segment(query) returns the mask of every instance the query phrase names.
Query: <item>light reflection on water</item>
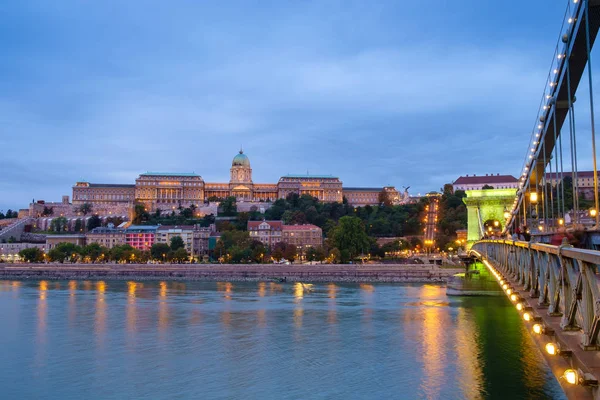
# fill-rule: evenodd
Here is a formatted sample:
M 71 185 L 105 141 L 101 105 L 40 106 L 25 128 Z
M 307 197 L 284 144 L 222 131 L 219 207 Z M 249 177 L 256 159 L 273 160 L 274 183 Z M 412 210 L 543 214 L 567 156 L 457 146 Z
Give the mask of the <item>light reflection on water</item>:
M 3 361 L 0 376 L 2 398 L 54 398 L 59 399 L 148 397 L 153 398 L 408 398 L 559 398 L 563 395 L 522 326 L 515 310 L 505 298 L 447 298 L 443 287 L 432 285 L 371 285 L 248 283 L 70 281 L 66 282 L 32 282 L 0 281 L 0 312 L 8 326 L 0 332 Z

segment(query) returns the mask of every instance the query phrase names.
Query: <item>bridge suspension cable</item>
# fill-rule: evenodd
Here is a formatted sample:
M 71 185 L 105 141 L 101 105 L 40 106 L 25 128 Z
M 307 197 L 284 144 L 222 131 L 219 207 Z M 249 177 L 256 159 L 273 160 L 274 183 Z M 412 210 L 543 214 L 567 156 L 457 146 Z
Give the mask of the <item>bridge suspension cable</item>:
M 530 140 L 531 140 L 519 179 L 519 189 L 506 225 L 507 228 L 534 223 L 539 226 L 530 226 L 532 231 L 558 227 L 567 223 L 580 224 L 580 206 L 578 173 L 576 124 L 574 104 L 576 100 L 575 94 L 586 69 L 589 89 L 592 138 L 592 149 L 595 211 L 599 211 L 597 164 L 595 142 L 595 122 L 591 62 L 591 51 L 600 27 L 600 0 L 569 0 L 563 18 L 560 34 L 555 47 L 552 60 Z M 569 149 L 572 185 L 565 183 L 565 161 L 561 131 L 568 117 L 569 131 Z M 598 228 L 600 213 L 595 212 L 595 223 Z M 572 196 L 567 196 L 568 190 L 572 190 Z M 538 192 L 542 198 L 538 204 Z M 537 211 L 541 205 L 541 217 Z

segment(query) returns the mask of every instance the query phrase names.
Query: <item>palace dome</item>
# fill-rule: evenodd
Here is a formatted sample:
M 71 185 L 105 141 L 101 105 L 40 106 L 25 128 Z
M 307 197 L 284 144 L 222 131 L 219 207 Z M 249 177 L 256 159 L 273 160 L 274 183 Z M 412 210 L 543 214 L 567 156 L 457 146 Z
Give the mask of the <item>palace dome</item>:
M 232 167 L 243 167 L 250 168 L 250 163 L 249 159 L 243 152 L 243 150 L 240 150 L 238 154 L 234 157 L 232 163 Z

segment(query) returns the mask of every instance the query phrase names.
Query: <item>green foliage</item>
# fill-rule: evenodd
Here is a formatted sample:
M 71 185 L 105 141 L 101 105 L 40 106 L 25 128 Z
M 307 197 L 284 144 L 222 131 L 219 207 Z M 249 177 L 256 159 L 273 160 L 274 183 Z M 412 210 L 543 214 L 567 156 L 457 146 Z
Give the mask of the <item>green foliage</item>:
M 113 247 L 110 251 L 110 259 L 119 262 L 136 262 L 141 260 L 141 255 L 142 255 L 140 251 L 127 244 L 122 245 Z
M 437 247 L 443 249 L 456 240 L 456 231 L 462 229 L 467 229 L 467 208 L 463 201 L 466 196 L 465 192 L 458 189 L 455 193 L 451 190 L 445 190 L 439 203 L 438 220 L 437 229 L 438 227 L 438 234 L 436 238 Z
M 185 248 L 185 244 L 183 240 L 180 236 L 172 236 L 170 240 L 170 247 L 173 252 L 177 251 L 178 249 Z
M 146 209 L 145 205 L 143 204 L 135 204 L 134 209 L 133 225 L 134 224 L 140 224 L 144 222 L 149 220 L 150 216 Z
M 482 190 L 493 189 L 494 189 L 494 187 L 490 185 L 487 185 L 487 184 L 483 186 L 482 189 Z
M 6 213 L 7 214 L 0 212 L 0 219 L 18 218 L 18 213 L 17 211 L 13 211 L 10 209 L 8 209 Z
M 67 232 L 68 228 L 68 223 L 67 219 L 63 216 L 60 217 L 52 219 L 52 221 L 50 225 L 50 230 L 57 233 L 63 232 Z
M 344 256 L 346 253 L 349 259 L 353 258 L 359 254 L 370 248 L 370 241 L 365 229 L 364 223 L 357 217 L 346 216 L 341 218 L 340 219 L 336 227 L 331 230 L 328 235 L 331 245 L 337 248 L 341 253 L 342 261 L 344 261 Z
M 89 258 L 89 261 L 94 262 L 106 259 L 109 255 L 111 251 L 107 248 L 102 246 L 97 243 L 90 243 L 90 244 L 82 247 L 80 251 L 81 256 L 85 259 Z
M 88 203 L 83 203 L 77 210 L 77 211 L 82 213 L 85 216 L 90 213 L 91 213 L 93 208 L 92 204 Z
M 82 251 L 81 247 L 76 245 L 72 243 L 65 242 L 61 242 L 48 252 L 48 256 L 50 261 L 57 262 L 63 262 L 66 260 L 73 262 L 77 260 Z
M 237 213 L 236 197 L 230 196 L 220 203 L 220 208 L 222 215 L 227 216 L 235 216 Z
M 332 263 L 339 263 L 341 260 L 341 253 L 339 249 L 335 248 L 332 248 L 329 253 L 329 257 Z
M 181 247 L 173 251 L 173 259 L 176 261 L 180 262 L 187 261 L 188 259 L 188 252 L 182 247 Z
M 151 247 L 150 252 L 153 259 L 162 260 L 166 260 L 167 255 L 170 253 L 171 249 L 166 243 L 154 243 Z
M 28 262 L 34 263 L 35 262 L 41 262 L 43 259 L 43 253 L 40 249 L 36 247 L 31 247 L 33 248 L 28 248 L 24 249 L 19 252 L 19 256 L 23 259 Z
M 393 206 L 388 205 L 378 206 L 367 206 L 354 208 L 347 204 L 319 202 L 317 198 L 307 195 L 290 194 L 286 199 L 277 199 L 265 213 L 264 217 L 268 220 L 282 220 L 287 224 L 298 224 L 309 223 L 321 227 L 325 233 L 328 233 L 341 217 L 351 215 L 360 218 L 366 227 L 369 236 L 393 236 L 416 235 L 422 234 L 422 222 L 420 216 L 427 202 L 426 200 L 413 204 Z

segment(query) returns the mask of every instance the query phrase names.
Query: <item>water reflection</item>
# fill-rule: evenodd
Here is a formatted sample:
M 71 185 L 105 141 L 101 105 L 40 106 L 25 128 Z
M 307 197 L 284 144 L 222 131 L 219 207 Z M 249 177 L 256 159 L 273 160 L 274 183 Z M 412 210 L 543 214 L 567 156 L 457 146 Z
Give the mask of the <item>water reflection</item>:
M 302 300 L 304 296 L 304 291 L 306 287 L 304 283 L 296 282 L 294 285 L 294 299 L 295 307 L 293 313 L 294 326 L 297 328 L 301 328 L 302 327 L 304 311 Z
M 158 306 L 159 310 L 158 316 L 159 315 L 158 321 L 159 331 L 164 334 L 164 332 L 168 329 L 169 323 L 169 312 L 167 300 L 167 283 L 162 280 L 159 284 L 159 302 Z
M 46 347 L 47 324 L 47 301 L 48 281 L 39 281 L 39 292 L 37 304 L 37 321 L 35 363 L 37 367 L 42 367 L 45 363 L 47 345 Z
M 264 297 L 266 293 L 266 283 L 264 282 L 259 282 L 258 287 L 258 293 L 259 297 Z
M 105 299 L 106 283 L 103 281 L 97 281 L 96 284 L 96 304 L 95 325 L 95 330 L 96 340 L 98 347 L 102 348 L 104 346 L 106 330 L 106 304 Z
M 329 300 L 328 303 L 328 316 L 327 320 L 328 324 L 333 325 L 337 324 L 337 304 L 336 300 L 338 288 L 334 283 L 330 283 L 327 287 Z
M 234 287 L 230 282 L 217 282 L 217 290 L 220 292 L 224 292 L 224 296 L 226 300 L 231 300 L 231 297 L 232 291 Z
M 454 337 L 455 346 L 454 351 L 456 355 L 458 371 L 458 383 L 465 397 L 471 399 L 477 399 L 482 398 L 483 378 L 482 366 L 480 364 L 479 333 L 471 315 L 463 308 L 458 308 L 457 325 Z
M 189 398 L 217 398 L 227 391 L 228 397 L 275 399 L 283 381 L 290 398 L 306 398 L 317 392 L 322 398 L 418 398 L 435 399 L 496 397 L 501 398 L 556 398 L 556 383 L 547 378 L 547 370 L 524 330 L 513 306 L 483 299 L 448 299 L 442 288 L 430 285 L 370 285 L 314 284 L 314 290 L 303 284 L 252 283 L 220 284 L 201 282 L 146 282 L 143 288 L 140 282 L 61 282 L 58 290 L 54 282 L 24 282 L 14 297 L 10 292 L 14 284 L 0 281 L 0 303 L 9 320 L 17 322 L 0 331 L 0 343 L 16 343 L 3 348 L 3 398 L 29 398 L 70 399 L 81 398 L 81 386 L 95 393 L 107 387 L 122 398 L 136 398 L 142 385 L 152 398 L 170 398 L 184 392 Z M 78 384 L 62 384 L 59 376 L 75 376 Z M 31 382 L 26 396 L 17 396 L 23 382 Z M 82 291 L 91 284 L 93 291 Z
M 68 282 L 69 297 L 68 308 L 68 318 L 69 326 L 73 326 L 76 318 L 76 297 L 77 285 L 77 281 L 72 280 Z

